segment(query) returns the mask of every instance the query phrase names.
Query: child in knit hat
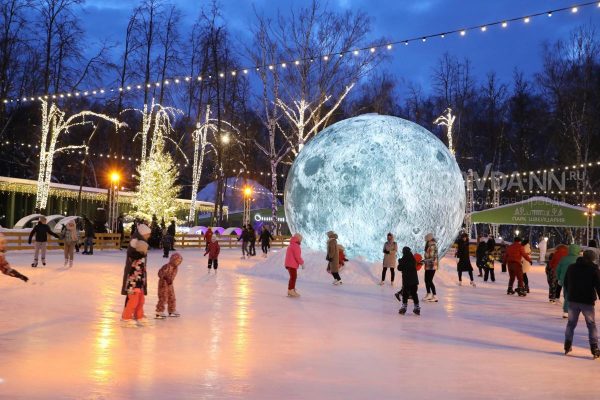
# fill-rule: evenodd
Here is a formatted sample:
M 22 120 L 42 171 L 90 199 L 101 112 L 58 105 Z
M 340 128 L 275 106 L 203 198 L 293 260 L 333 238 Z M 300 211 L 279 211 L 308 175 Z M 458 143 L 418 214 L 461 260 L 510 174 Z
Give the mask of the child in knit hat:
M 208 266 L 208 272 L 210 273 L 212 266 L 216 273 L 218 266 L 218 258 L 220 251 L 220 247 L 216 237 L 212 235 L 211 241 L 208 246 L 205 253 L 204 252 L 204 256 L 209 255 Z
M 158 273 L 159 280 L 158 287 L 158 300 L 155 317 L 157 319 L 166 319 L 166 316 L 164 312 L 166 302 L 168 306 L 168 317 L 179 317 L 180 315 L 176 310 L 176 300 L 173 283 L 178 271 L 178 267 L 182 261 L 182 256 L 176 252 L 171 255 L 168 263 L 161 267 Z
M 3 234 L 0 232 L 0 272 L 6 275 L 23 280 L 24 282 L 28 282 L 28 278 L 17 271 L 11 268 L 10 264 L 6 260 L 5 256 L 6 250 L 6 240 Z

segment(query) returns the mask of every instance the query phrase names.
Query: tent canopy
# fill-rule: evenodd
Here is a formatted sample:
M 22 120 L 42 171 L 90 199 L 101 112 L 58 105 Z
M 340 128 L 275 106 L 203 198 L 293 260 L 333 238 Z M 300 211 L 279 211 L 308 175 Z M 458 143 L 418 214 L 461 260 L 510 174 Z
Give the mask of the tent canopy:
M 532 197 L 532 198 L 516 203 L 501 206 L 491 209 L 471 213 L 471 219 L 472 223 L 482 223 L 504 225 L 518 225 L 541 226 L 566 227 L 587 227 L 587 208 L 580 207 L 571 205 L 544 197 Z M 598 213 L 595 213 L 594 226 L 598 228 L 600 222 L 598 217 Z

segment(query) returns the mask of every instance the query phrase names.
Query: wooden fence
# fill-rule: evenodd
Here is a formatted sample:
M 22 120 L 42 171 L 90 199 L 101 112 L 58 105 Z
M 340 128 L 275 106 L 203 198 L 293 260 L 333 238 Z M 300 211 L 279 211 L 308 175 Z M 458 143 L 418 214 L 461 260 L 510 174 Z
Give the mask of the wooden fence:
M 121 247 L 127 247 L 130 237 L 127 233 L 121 241 L 120 234 L 110 233 L 97 233 L 94 242 L 94 250 L 101 250 L 118 249 Z M 9 250 L 27 250 L 35 248 L 33 243 L 28 244 L 29 232 L 15 232 L 5 231 L 3 233 L 7 242 L 7 246 Z M 206 243 L 203 235 L 189 234 L 176 234 L 174 248 L 204 248 Z M 236 236 L 216 236 L 221 247 L 226 248 L 232 248 L 241 247 L 241 240 L 239 243 Z M 289 243 L 289 237 L 281 236 L 275 236 L 271 244 L 272 247 L 286 247 Z M 48 250 L 62 249 L 64 242 L 49 235 L 48 240 Z M 260 242 L 257 241 L 257 247 L 260 247 Z M 83 245 L 83 238 L 80 243 Z

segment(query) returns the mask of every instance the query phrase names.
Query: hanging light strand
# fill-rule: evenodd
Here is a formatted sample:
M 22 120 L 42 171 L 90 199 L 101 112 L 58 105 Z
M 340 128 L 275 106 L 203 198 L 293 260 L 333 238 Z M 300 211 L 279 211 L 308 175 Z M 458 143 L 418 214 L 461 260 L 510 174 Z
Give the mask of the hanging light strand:
M 476 31 L 486 34 L 492 27 L 508 28 L 511 23 L 519 22 L 530 24 L 534 18 L 543 16 L 550 17 L 559 13 L 578 14 L 581 9 L 594 6 L 600 8 L 600 1 L 592 1 L 569 6 L 510 18 L 506 18 L 486 23 L 415 37 L 352 49 L 309 57 L 268 63 L 263 65 L 258 65 L 238 68 L 228 71 L 220 71 L 215 74 L 220 80 L 228 76 L 235 78 L 239 75 L 246 76 L 253 71 L 267 70 L 272 71 L 278 68 L 285 68 L 293 65 L 297 66 L 309 62 L 320 60 L 327 62 L 335 57 L 343 57 L 348 55 L 359 56 L 364 53 L 371 54 L 381 50 L 391 51 L 398 45 L 408 45 L 413 42 L 420 42 L 425 43 L 429 39 L 437 38 L 442 39 L 452 35 L 457 35 L 461 37 L 467 37 L 469 32 Z M 200 76 L 175 76 L 162 81 L 142 83 L 132 83 L 126 84 L 121 87 L 106 89 L 102 88 L 86 90 L 82 90 L 60 93 L 47 94 L 1 99 L 5 103 L 25 103 L 33 101 L 50 100 L 59 100 L 93 96 L 101 96 L 113 93 L 125 93 L 137 90 L 145 90 L 153 88 L 192 84 L 213 79 L 212 75 Z

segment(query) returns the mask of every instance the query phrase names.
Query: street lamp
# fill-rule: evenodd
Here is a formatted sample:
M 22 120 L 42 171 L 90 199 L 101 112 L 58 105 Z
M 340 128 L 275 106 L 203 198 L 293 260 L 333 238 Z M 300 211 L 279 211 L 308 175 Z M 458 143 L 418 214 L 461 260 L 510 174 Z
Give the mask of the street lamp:
M 515 236 L 519 236 L 520 231 L 517 229 L 515 231 Z
M 120 178 L 120 174 L 116 171 L 110 172 L 110 179 L 111 183 L 108 192 L 108 222 L 110 230 L 114 233 L 117 229 L 118 207 L 119 184 Z
M 252 189 L 250 186 L 246 186 L 243 190 L 244 203 L 243 216 L 243 224 L 244 226 L 250 223 L 250 203 L 252 195 Z
M 596 211 L 595 212 L 596 204 L 594 203 L 590 203 L 592 204 L 587 204 L 587 210 L 584 214 L 587 218 L 586 224 L 587 232 L 587 244 L 592 238 L 593 240 L 594 219 Z

